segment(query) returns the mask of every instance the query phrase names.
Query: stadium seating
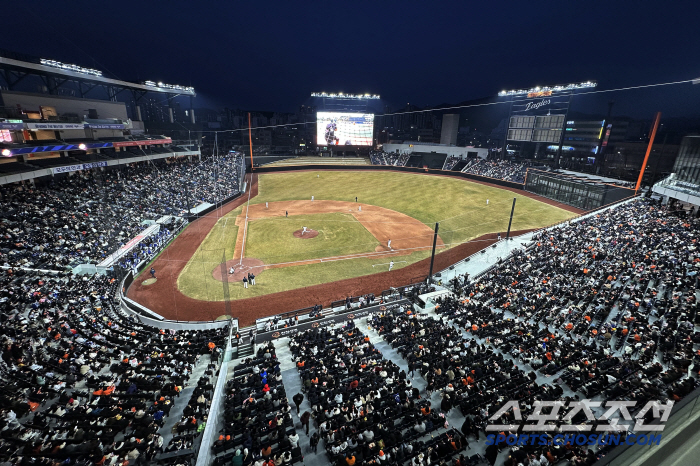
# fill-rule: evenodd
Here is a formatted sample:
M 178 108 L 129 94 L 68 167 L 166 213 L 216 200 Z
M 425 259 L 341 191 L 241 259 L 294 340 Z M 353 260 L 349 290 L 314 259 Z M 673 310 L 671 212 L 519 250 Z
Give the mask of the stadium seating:
M 409 159 L 410 155 L 406 154 L 387 153 L 382 151 L 370 151 L 370 159 L 372 164 L 375 165 L 401 166 L 405 166 Z
M 251 463 L 253 458 L 266 457 L 281 461 L 284 459 L 284 464 L 293 464 L 303 459 L 291 415 L 291 411 L 282 380 L 274 345 L 270 344 L 259 347 L 254 359 L 248 358 L 234 368 L 232 376 L 227 382 L 224 421 L 225 425 L 211 449 L 216 456 L 213 464 L 229 464 L 238 451 L 243 458 L 243 464 Z
M 189 180 L 192 206 L 200 202 L 215 202 L 239 192 L 241 156 L 199 162 L 163 161 L 136 164 L 109 172 L 80 172 L 56 180 L 45 186 L 13 185 L 0 187 L 2 199 L 0 257 L 3 268 L 0 277 L 0 312 L 5 323 L 0 330 L 3 349 L 0 370 L 3 375 L 4 394 L 0 399 L 5 430 L 0 443 L 0 458 L 31 456 L 48 463 L 83 464 L 114 464 L 141 459 L 141 464 L 168 464 L 194 457 L 198 434 L 203 430 L 213 390 L 211 379 L 228 334 L 228 329 L 200 331 L 165 331 L 144 325 L 122 312 L 119 303 L 113 301 L 119 282 L 108 276 L 75 276 L 66 271 L 68 267 L 100 260 L 143 229 L 143 220 L 155 220 L 164 215 L 181 215 L 188 206 L 180 191 L 183 180 Z M 171 236 L 172 231 L 165 227 L 138 246 L 127 260 L 139 261 Z M 31 160 L 34 165 L 54 166 L 56 159 Z M 95 156 L 79 154 L 75 161 L 91 161 Z M 167 418 L 173 408 L 180 414 L 178 419 Z M 189 377 L 205 371 L 196 383 Z M 186 392 L 188 400 L 178 398 Z
M 419 455 L 431 455 L 434 449 L 438 460 L 452 455 L 466 446 L 458 432 L 450 432 L 450 439 L 456 442 L 456 447 L 449 446 L 446 436 L 441 436 L 428 445 L 418 439 L 445 426 L 445 418 L 432 410 L 427 400 L 421 400 L 416 388 L 412 389 L 405 372 L 392 362 L 385 359 L 364 334 L 350 321 L 340 329 L 314 329 L 295 335 L 290 342 L 290 348 L 303 382 L 303 389 L 312 407 L 312 415 L 323 438 L 329 462 L 340 464 L 347 458 L 354 457 L 357 462 L 387 459 L 394 454 L 401 463 Z M 406 443 L 412 446 L 404 449 Z
M 98 263 L 141 231 L 145 220 L 154 221 L 165 215 L 180 217 L 190 208 L 204 202 L 213 203 L 233 196 L 240 191 L 239 181 L 243 169 L 241 156 L 223 157 L 215 163 L 210 159 L 199 162 L 182 161 L 169 163 L 164 161 L 145 162 L 103 173 L 76 172 L 73 176 L 54 180 L 46 186 L 34 188 L 19 185 L 1 186 L 0 259 L 9 266 L 56 270 L 61 270 L 84 263 Z M 140 262 L 154 243 L 164 243 L 173 231 L 169 230 L 167 235 L 161 235 L 143 243 L 128 257 L 123 260 L 125 266 L 130 267 Z M 183 196 L 183 183 L 188 183 L 188 196 Z
M 482 159 L 474 159 L 465 166 L 462 170 L 463 173 L 467 173 L 519 183 L 524 183 L 527 166 L 524 164 L 517 164 L 504 160 L 499 160 L 489 161 Z
M 97 464 L 104 460 L 108 464 L 128 458 L 133 461 L 141 455 L 147 462 L 162 450 L 164 433 L 161 429 L 172 409 L 182 403 L 178 398 L 194 370 L 207 362 L 200 356 L 224 344 L 228 330 L 166 332 L 140 324 L 122 312 L 113 298 L 117 282 L 105 276 L 75 278 L 67 274 L 24 273 L 20 268 L 16 273 L 9 271 L 0 277 L 2 293 L 0 309 L 5 323 L 0 331 L 3 347 L 0 369 L 3 374 L 4 391 L 0 400 L 5 428 L 0 444 L 3 452 L 15 458 L 28 455 L 48 461 Z M 196 423 L 188 422 L 188 430 L 196 430 L 207 408 L 201 405 Z

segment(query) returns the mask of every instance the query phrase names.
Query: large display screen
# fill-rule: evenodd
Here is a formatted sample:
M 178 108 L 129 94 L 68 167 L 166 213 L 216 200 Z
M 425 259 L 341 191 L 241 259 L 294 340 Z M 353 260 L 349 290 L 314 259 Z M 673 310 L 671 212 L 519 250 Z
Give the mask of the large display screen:
M 371 146 L 373 139 L 373 130 L 374 114 L 350 113 L 328 112 L 317 112 L 317 145 L 321 146 L 336 145 Z

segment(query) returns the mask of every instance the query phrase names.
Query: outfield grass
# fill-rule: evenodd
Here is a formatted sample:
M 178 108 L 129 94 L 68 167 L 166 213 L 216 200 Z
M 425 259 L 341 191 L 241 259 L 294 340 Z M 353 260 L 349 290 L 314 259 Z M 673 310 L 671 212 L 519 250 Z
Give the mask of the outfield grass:
M 337 213 L 325 214 L 302 215 L 289 217 L 274 217 L 254 220 L 249 222 L 246 244 L 245 256 L 257 258 L 268 264 L 274 264 L 368 252 L 373 252 L 380 242 L 357 220 L 351 214 Z M 295 238 L 293 234 L 302 226 L 318 231 L 318 236 L 311 239 Z
M 513 198 L 518 198 L 511 230 L 517 230 L 542 227 L 572 217 L 572 213 L 509 191 L 455 178 L 392 172 L 314 171 L 263 174 L 259 176 L 259 195 L 250 201 L 255 204 L 270 201 L 299 200 L 310 199 L 312 195 L 318 200 L 329 200 L 354 201 L 358 196 L 358 202 L 380 206 L 406 214 L 433 228 L 435 223 L 439 222 L 440 236 L 446 244 L 456 245 L 487 233 L 507 230 Z
M 259 195 L 251 200 L 251 204 L 278 201 L 311 199 L 322 200 L 359 201 L 404 213 L 433 228 L 436 221 L 440 223 L 439 234 L 445 244 L 452 247 L 484 234 L 507 231 L 513 197 L 517 198 L 512 230 L 539 228 L 571 218 L 572 213 L 509 191 L 460 179 L 393 172 L 307 171 L 301 172 L 263 174 L 259 176 Z M 386 271 L 386 257 L 373 259 L 354 259 L 265 270 L 256 280 L 256 284 L 245 291 L 239 283 L 229 285 L 231 299 L 247 298 Z M 202 300 L 223 300 L 223 284 L 212 277 L 211 271 L 220 262 L 224 248 L 228 259 L 232 259 L 238 227 L 234 225 L 234 218 L 242 211 L 238 208 L 221 219 L 198 249 L 178 279 L 178 287 L 185 295 Z M 289 261 L 338 255 L 320 253 L 324 249 L 311 244 L 320 238 L 304 240 L 293 238 L 291 233 L 302 225 L 321 231 L 324 227 L 314 228 L 312 222 L 317 215 L 296 216 L 290 211 L 290 218 L 303 219 L 304 224 L 297 221 L 284 223 L 284 219 L 263 219 L 250 222 L 245 256 L 259 258 L 270 263 L 266 258 L 287 257 Z M 338 243 L 329 237 L 330 250 L 337 250 L 340 243 L 346 243 L 345 253 L 349 254 L 365 243 L 364 234 L 369 235 L 368 247 L 378 242 L 357 222 L 361 230 L 346 231 Z M 407 262 L 397 263 L 394 268 L 400 268 L 428 257 L 430 251 L 420 251 L 398 258 Z M 342 216 L 347 214 L 324 214 L 317 217 Z

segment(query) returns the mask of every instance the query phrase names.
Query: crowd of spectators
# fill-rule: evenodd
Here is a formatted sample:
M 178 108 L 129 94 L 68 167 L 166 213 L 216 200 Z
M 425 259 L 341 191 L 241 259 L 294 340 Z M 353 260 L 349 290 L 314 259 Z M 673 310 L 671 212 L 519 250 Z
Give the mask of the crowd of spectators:
M 471 435 L 480 438 L 489 416 L 511 398 L 530 408 L 538 400 L 637 400 L 633 415 L 649 401 L 678 401 L 694 390 L 700 360 L 697 304 L 700 219 L 678 217 L 651 199 L 640 199 L 534 235 L 532 244 L 474 280 L 454 283 L 456 295 L 438 300 L 437 319 L 404 307 L 370 316 L 368 321 L 408 363 L 408 373 L 383 355 L 351 321 L 340 327 L 314 328 L 290 338 L 290 350 L 311 407 L 300 419 L 315 423 L 330 461 L 337 464 L 435 464 L 459 456 Z M 169 215 L 178 217 L 195 204 L 220 200 L 237 192 L 241 160 L 233 158 L 218 162 L 150 162 L 107 173 L 81 173 L 38 188 L 19 186 L 1 188 L 3 211 L 0 215 L 0 257 L 6 268 L 0 276 L 1 353 L 0 460 L 12 464 L 149 464 L 164 455 L 193 450 L 196 436 L 206 425 L 216 365 L 210 365 L 187 401 L 178 399 L 203 354 L 216 361 L 228 331 L 165 331 L 146 326 L 122 312 L 113 300 L 118 281 L 105 276 L 75 276 L 63 271 L 67 266 L 99 260 L 143 229 L 143 221 Z M 292 464 L 303 458 L 273 343 L 261 346 L 254 358 L 236 366 L 226 388 L 225 425 L 213 450 L 234 464 Z M 597 454 L 584 448 L 550 445 L 513 448 L 509 464 L 549 464 L 565 459 L 576 465 L 591 465 Z M 464 171 L 517 182 L 525 167 L 508 162 L 475 160 Z M 133 263 L 153 254 L 174 231 L 164 227 L 123 260 Z M 451 429 L 426 442 L 424 436 L 445 426 L 445 416 L 457 407 L 466 418 L 460 432 Z M 175 403 L 186 404 L 168 445 L 163 441 L 163 425 Z M 425 378 L 427 394 L 440 390 L 441 403 L 435 410 L 412 383 L 413 372 Z M 398 154 L 374 154 L 386 164 L 401 163 Z M 188 179 L 190 205 L 178 186 Z M 38 268 L 62 271 L 53 273 L 26 270 Z M 575 424 L 586 421 L 579 416 L 565 422 Z M 486 451 L 489 458 L 498 453 L 496 447 Z M 501 424 L 513 420 L 505 414 Z
M 311 406 L 311 411 L 301 416 L 314 421 L 330 462 L 342 466 L 348 465 L 377 464 L 397 465 L 402 464 L 424 465 L 446 461 L 467 447 L 462 434 L 451 430 L 424 442 L 421 438 L 446 426 L 445 415 L 432 409 L 430 402 L 421 398 L 418 388 L 414 387 L 406 372 L 391 361 L 384 359 L 381 353 L 353 323 L 349 320 L 344 326 L 337 328 L 310 329 L 291 338 L 290 349 L 302 379 L 302 389 Z M 294 399 L 299 402 L 305 395 L 299 394 Z
M 117 264 L 127 270 L 136 269 L 139 264 L 143 262 L 147 262 L 158 254 L 158 253 L 168 242 L 171 239 L 173 231 L 162 225 L 158 232 L 146 238 L 118 260 Z M 185 222 L 184 218 L 176 217 L 176 219 L 171 226 L 175 228 L 182 226 Z
M 518 399 L 530 407 L 535 400 L 567 400 L 572 396 L 600 400 L 637 400 L 633 416 L 649 401 L 678 401 L 697 387 L 695 374 L 699 357 L 695 347 L 700 335 L 694 328 L 698 318 L 696 308 L 697 274 L 700 269 L 700 254 L 696 247 L 699 221 L 677 218 L 653 201 L 638 200 L 537 235 L 531 248 L 520 252 L 460 290 L 461 297 L 440 299 L 437 311 L 465 331 L 467 338 L 443 323 L 392 317 L 399 325 L 386 336 L 413 360 L 430 385 L 449 391 L 467 417 L 465 432 L 477 434 L 487 415 L 491 415 L 506 399 Z M 596 458 L 587 451 L 548 448 L 544 455 L 555 460 L 566 458 L 577 464 L 588 464 Z M 521 453 L 538 456 L 542 450 L 525 448 Z M 537 378 L 549 377 L 555 383 L 537 384 Z M 375 319 L 375 326 L 389 325 L 386 319 Z
M 183 221 L 184 211 L 203 202 L 213 203 L 237 193 L 243 169 L 240 155 L 215 160 L 191 161 L 186 159 L 137 163 L 109 171 L 76 172 L 43 185 L 24 184 L 0 187 L 0 264 L 4 266 L 0 278 L 0 312 L 4 321 L 0 334 L 3 350 L 0 363 L 3 391 L 0 400 L 0 463 L 16 465 L 98 464 L 103 465 L 151 464 L 164 454 L 178 459 L 184 453 L 194 455 L 195 439 L 204 427 L 213 388 L 210 381 L 215 365 L 196 384 L 188 400 L 178 400 L 193 371 L 203 354 L 210 354 L 213 364 L 226 340 L 227 330 L 191 331 L 165 331 L 143 325 L 120 309 L 114 298 L 118 281 L 105 275 L 73 275 L 66 270 L 79 264 L 99 262 L 163 215 L 174 217 L 154 235 L 144 240 L 123 260 L 134 264 L 149 257 L 164 245 Z M 172 407 L 180 402 L 185 406 L 171 433 L 162 431 Z M 182 188 L 183 183 L 188 183 L 189 201 Z M 175 437 L 169 443 L 162 441 L 172 433 Z
M 228 329 L 204 331 L 165 331 L 139 324 L 132 316 L 127 316 L 112 299 L 119 283 L 105 276 L 78 277 L 65 273 L 45 274 L 20 270 L 4 272 L 0 277 L 0 310 L 4 323 L 0 332 L 3 349 L 0 367 L 3 388 L 0 402 L 2 433 L 0 441 L 0 461 L 15 465 L 95 464 L 103 465 L 148 464 L 166 448 L 178 448 L 164 444 L 162 426 L 201 356 L 224 344 Z M 200 390 L 188 408 L 200 403 L 199 410 L 187 416 L 186 431 L 196 431 L 205 420 L 206 395 Z
M 181 160 L 142 162 L 105 172 L 96 170 L 75 172 L 72 176 L 56 179 L 43 186 L 21 185 L 7 185 L 0 187 L 0 264 L 4 266 L 54 270 L 61 270 L 85 263 L 98 263 L 144 229 L 146 220 L 154 221 L 165 215 L 181 217 L 190 209 L 203 202 L 214 203 L 238 193 L 241 188 L 239 184 L 243 168 L 241 155 L 200 161 Z
M 449 156 L 445 161 L 444 165 L 443 166 L 443 170 L 448 170 L 446 171 L 452 170 L 453 167 L 461 160 L 459 157 L 453 156 Z
M 496 160 L 490 161 L 478 158 L 469 162 L 462 172 L 519 183 L 524 183 L 527 165 L 523 163 L 515 163 L 505 160 Z
M 401 166 L 405 166 L 410 156 L 409 154 L 388 153 L 383 151 L 370 151 L 370 160 L 373 165 Z
M 241 465 L 266 463 L 270 461 L 280 465 L 289 465 L 301 461 L 303 457 L 298 435 L 295 430 L 291 414 L 291 408 L 282 381 L 281 372 L 274 345 L 269 343 L 260 346 L 253 358 L 248 358 L 234 368 L 231 378 L 227 381 L 224 420 L 224 427 L 213 447 L 213 452 L 217 457 L 214 464 L 234 464 Z M 227 451 L 226 455 L 219 455 Z

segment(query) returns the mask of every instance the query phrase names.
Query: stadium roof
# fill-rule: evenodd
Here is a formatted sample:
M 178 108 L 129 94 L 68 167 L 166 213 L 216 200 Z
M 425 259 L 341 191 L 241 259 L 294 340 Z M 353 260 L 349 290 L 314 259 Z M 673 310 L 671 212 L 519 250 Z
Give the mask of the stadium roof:
M 73 65 L 67 65 L 51 60 L 46 60 L 42 59 L 35 62 L 6 57 L 0 54 L 0 65 L 20 69 L 31 72 L 37 72 L 41 74 L 55 75 L 65 78 L 72 78 L 77 80 L 94 82 L 126 88 L 152 92 L 196 96 L 194 88 L 182 86 L 165 84 L 161 82 L 146 81 L 146 83 L 137 83 L 104 77 L 96 70 L 84 68 Z

